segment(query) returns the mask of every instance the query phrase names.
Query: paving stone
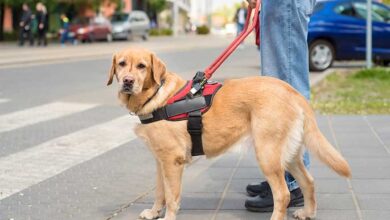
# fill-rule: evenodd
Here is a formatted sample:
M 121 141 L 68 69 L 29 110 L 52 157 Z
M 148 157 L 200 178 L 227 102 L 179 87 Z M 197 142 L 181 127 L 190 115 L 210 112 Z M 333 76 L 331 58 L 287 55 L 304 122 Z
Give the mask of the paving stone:
M 228 192 L 226 195 L 222 204 L 221 210 L 245 210 L 245 200 L 249 197 L 244 193 Z
M 377 194 L 375 193 L 382 194 L 390 194 L 390 179 L 352 179 L 352 185 L 354 190 L 358 195 L 361 194 L 372 194 L 370 193 Z
M 183 185 L 183 192 L 196 193 L 208 193 L 219 192 L 223 192 L 224 189 L 226 185 L 226 180 L 221 180 L 203 179 L 199 179 L 201 178 L 193 180 L 190 184 L 187 184 Z
M 355 206 L 353 202 L 352 195 L 350 194 L 317 194 L 317 209 L 320 210 L 355 210 Z
M 194 220 L 206 220 L 210 219 L 211 220 L 213 215 L 214 215 L 215 210 L 179 210 L 179 212 L 177 218 L 177 219 Z
M 220 210 L 218 214 L 216 219 L 219 220 L 269 220 L 271 216 L 271 213 L 261 213 L 249 212 L 245 210 Z
M 233 179 L 228 190 L 228 192 L 242 193 L 246 193 L 246 186 L 251 183 L 256 183 L 261 182 L 266 180 L 264 179 Z
M 251 179 L 260 178 L 264 178 L 262 173 L 261 172 L 259 167 L 252 168 L 250 167 L 243 167 L 245 168 L 239 167 L 236 172 L 234 176 L 235 179 Z
M 355 210 L 317 210 L 316 220 L 356 220 L 359 218 L 358 217 Z M 294 210 L 297 210 L 295 209 L 289 209 L 288 220 L 295 220 L 293 217 Z
M 218 204 L 220 200 L 222 193 L 184 193 L 182 197 L 181 205 L 180 206 L 182 210 L 213 210 L 217 209 Z
M 334 194 L 341 193 L 345 194 L 350 192 L 349 189 L 348 185 L 346 180 L 341 178 L 336 178 L 338 179 L 316 179 L 314 180 L 316 191 L 316 193 L 320 194 L 324 193 L 325 194 Z
M 198 176 L 195 178 L 202 179 L 221 180 L 225 180 L 229 179 L 233 170 L 233 168 L 227 167 L 210 167 L 209 169 Z
M 390 206 L 390 194 L 358 194 L 357 197 L 361 209 L 366 210 L 388 210 Z
M 363 219 L 368 220 L 389 220 L 390 216 L 390 211 L 388 210 L 362 210 Z
M 359 147 L 347 148 L 342 148 L 342 155 L 346 157 L 347 158 L 361 157 L 361 158 L 380 157 L 389 157 L 388 153 L 386 151 L 383 147 L 377 146 L 362 146 L 364 147 L 357 146 Z
M 214 167 L 235 167 L 236 164 L 239 159 L 240 155 L 239 153 L 227 153 L 219 157 L 218 156 L 218 160 L 211 166 Z

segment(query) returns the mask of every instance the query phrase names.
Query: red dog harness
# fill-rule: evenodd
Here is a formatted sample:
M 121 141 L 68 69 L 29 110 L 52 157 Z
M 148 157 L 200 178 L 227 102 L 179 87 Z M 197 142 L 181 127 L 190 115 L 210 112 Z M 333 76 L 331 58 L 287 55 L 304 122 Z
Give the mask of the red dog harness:
M 222 84 L 215 82 L 207 82 L 200 90 L 199 94 L 192 96 L 190 91 L 194 88 L 194 80 L 192 80 L 187 82 L 185 86 L 176 94 L 171 98 L 170 98 L 165 106 L 156 110 L 149 115 L 140 117 L 141 123 L 143 124 L 147 124 L 162 120 L 175 121 L 184 120 L 188 120 L 187 129 L 191 136 L 192 144 L 192 156 L 196 156 L 204 154 L 201 136 L 202 132 L 202 114 L 208 111 L 212 103 L 214 96 L 222 86 Z

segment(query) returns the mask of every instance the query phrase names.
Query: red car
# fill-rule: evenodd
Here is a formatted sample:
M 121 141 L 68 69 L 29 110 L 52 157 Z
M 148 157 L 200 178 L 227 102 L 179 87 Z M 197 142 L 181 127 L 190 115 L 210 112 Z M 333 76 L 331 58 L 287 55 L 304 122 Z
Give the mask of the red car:
M 75 19 L 72 23 L 69 28 L 69 34 L 71 38 L 74 38 L 82 42 L 90 42 L 100 40 L 105 40 L 109 42 L 112 41 L 111 23 L 106 19 L 103 17 L 99 17 L 89 18 L 83 17 L 85 18 L 81 18 Z

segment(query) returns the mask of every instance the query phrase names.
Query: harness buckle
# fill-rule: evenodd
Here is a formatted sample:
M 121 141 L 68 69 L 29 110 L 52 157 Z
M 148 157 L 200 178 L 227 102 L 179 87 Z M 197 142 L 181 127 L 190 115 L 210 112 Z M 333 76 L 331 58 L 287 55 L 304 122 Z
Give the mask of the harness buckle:
M 198 71 L 194 77 L 193 80 L 193 84 L 191 89 L 188 95 L 191 98 L 193 98 L 195 94 L 196 94 L 203 88 L 207 81 L 206 77 L 204 72 Z

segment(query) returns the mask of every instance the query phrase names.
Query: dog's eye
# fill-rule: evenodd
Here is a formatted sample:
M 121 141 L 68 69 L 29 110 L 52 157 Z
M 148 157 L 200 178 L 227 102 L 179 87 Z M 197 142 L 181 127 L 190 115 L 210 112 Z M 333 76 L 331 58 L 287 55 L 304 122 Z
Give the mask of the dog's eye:
M 143 64 L 141 63 L 137 65 L 137 68 L 140 69 L 144 69 L 146 66 Z
M 119 61 L 119 66 L 123 67 L 126 66 L 126 62 L 125 61 L 121 61 L 120 63 Z

